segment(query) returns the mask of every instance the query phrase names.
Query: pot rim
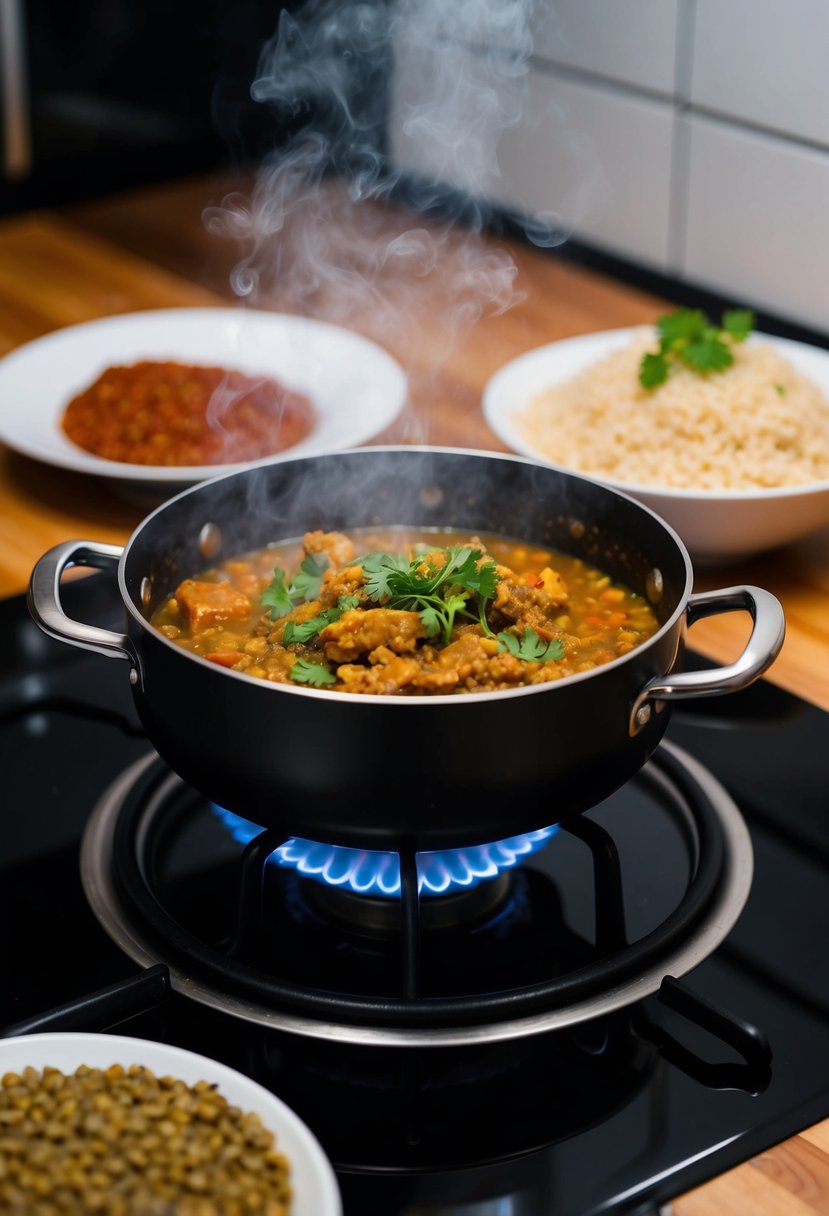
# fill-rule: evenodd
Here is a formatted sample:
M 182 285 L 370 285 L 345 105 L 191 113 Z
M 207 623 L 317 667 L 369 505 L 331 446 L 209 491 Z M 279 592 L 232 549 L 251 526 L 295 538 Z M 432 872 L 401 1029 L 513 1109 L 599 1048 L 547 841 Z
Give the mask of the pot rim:
M 693 586 L 693 568 L 687 548 L 675 530 L 657 512 L 617 488 L 582 474 L 555 469 L 526 457 L 494 451 L 443 446 L 386 444 L 344 449 L 313 455 L 269 459 L 253 463 L 245 469 L 232 471 L 197 483 L 162 503 L 146 516 L 130 536 L 119 559 L 117 577 L 120 594 L 130 616 L 143 631 L 178 655 L 224 677 L 243 681 L 248 686 L 331 703 L 356 703 L 366 707 L 406 706 L 409 713 L 412 706 L 480 704 L 543 693 L 582 682 L 620 668 L 650 650 L 675 628 L 678 619 L 684 614 Z M 416 453 L 482 458 L 531 467 L 583 482 L 626 501 L 658 523 L 676 547 L 684 563 L 685 585 L 673 612 L 653 636 L 626 654 L 585 672 L 577 672 L 554 681 L 511 689 L 473 693 L 454 693 L 407 697 L 393 694 L 366 695 L 284 684 L 256 679 L 209 662 L 201 656 L 176 645 L 153 627 L 136 606 L 127 588 L 125 570 L 129 555 L 134 543 L 150 522 L 172 505 L 218 483 L 272 466 L 290 471 L 290 466 L 336 456 L 375 454 Z

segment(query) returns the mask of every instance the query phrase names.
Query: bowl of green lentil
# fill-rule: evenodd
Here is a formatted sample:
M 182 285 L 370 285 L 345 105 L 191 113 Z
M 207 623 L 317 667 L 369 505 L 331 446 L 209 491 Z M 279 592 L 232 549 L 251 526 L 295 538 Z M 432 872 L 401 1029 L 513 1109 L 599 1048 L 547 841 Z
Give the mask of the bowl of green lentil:
M 53 1216 L 81 1212 L 115 1216 L 343 1216 L 335 1173 L 318 1142 L 300 1118 L 275 1095 L 239 1072 L 199 1054 L 152 1041 L 107 1034 L 47 1033 L 0 1040 L 0 1211 L 11 1216 Z

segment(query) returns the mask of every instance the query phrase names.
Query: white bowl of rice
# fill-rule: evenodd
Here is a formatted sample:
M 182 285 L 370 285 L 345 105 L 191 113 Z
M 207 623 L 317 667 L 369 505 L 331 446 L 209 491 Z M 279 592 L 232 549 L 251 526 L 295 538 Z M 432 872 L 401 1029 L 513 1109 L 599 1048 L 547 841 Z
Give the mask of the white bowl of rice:
M 642 388 L 637 376 L 642 353 L 658 349 L 653 326 L 589 334 L 533 350 L 507 364 L 485 385 L 483 412 L 493 432 L 514 451 L 555 467 L 585 474 L 641 500 L 675 528 L 697 562 L 724 562 L 788 544 L 829 523 L 829 351 L 759 333 L 733 346 L 734 364 L 725 370 L 703 374 L 676 365 L 664 383 L 653 389 Z

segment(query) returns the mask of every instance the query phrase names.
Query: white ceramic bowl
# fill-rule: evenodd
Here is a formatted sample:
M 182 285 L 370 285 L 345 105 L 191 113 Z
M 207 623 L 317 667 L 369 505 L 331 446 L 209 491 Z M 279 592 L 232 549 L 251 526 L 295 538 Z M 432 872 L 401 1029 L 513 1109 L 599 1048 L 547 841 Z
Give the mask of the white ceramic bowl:
M 602 477 L 595 477 L 651 507 L 677 531 L 697 563 L 723 563 L 794 542 L 829 523 L 829 481 L 788 488 L 722 491 L 659 488 Z M 552 467 L 574 471 L 551 460 L 526 440 L 517 419 L 535 395 L 570 378 L 611 351 L 626 345 L 635 331 L 631 329 L 617 329 L 561 341 L 531 351 L 503 366 L 485 385 L 482 410 L 490 428 L 510 449 Z M 829 351 L 797 342 L 761 334 L 756 337 L 778 349 L 781 355 L 818 384 L 829 398 Z M 591 477 L 589 470 L 575 470 Z
M 133 1064 L 142 1065 L 158 1075 L 170 1075 L 191 1084 L 204 1080 L 218 1085 L 218 1091 L 233 1105 L 258 1114 L 266 1127 L 275 1134 L 277 1147 L 289 1159 L 294 1197 L 290 1216 L 342 1216 L 342 1205 L 334 1172 L 320 1145 L 308 1128 L 289 1107 L 263 1087 L 236 1071 L 201 1055 L 161 1043 L 118 1035 L 67 1032 L 35 1034 L 0 1040 L 0 1076 L 7 1072 L 21 1072 L 27 1065 L 40 1070 L 49 1065 L 69 1074 L 82 1064 L 104 1069 L 115 1063 L 128 1067 Z
M 255 309 L 218 307 L 152 310 L 107 317 L 59 329 L 12 351 L 0 361 L 0 441 L 30 458 L 136 489 L 145 484 L 170 495 L 185 486 L 253 463 L 198 466 L 148 466 L 109 461 L 75 446 L 62 431 L 61 420 L 69 400 L 92 384 L 107 367 L 149 360 L 228 368 L 273 378 L 310 398 L 316 415 L 312 433 L 279 455 L 288 457 L 309 455 L 363 444 L 392 423 L 406 404 L 409 384 L 401 366 L 379 345 L 342 327 L 308 318 Z

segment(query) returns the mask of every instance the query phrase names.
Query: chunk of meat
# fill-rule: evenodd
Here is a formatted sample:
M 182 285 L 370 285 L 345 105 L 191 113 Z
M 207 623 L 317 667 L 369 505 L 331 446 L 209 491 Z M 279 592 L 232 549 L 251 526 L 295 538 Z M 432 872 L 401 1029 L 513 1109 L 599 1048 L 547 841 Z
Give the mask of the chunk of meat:
M 413 652 L 418 639 L 424 637 L 425 632 L 418 612 L 377 608 L 368 610 L 354 609 L 348 610 L 336 621 L 326 626 L 321 632 L 320 637 L 323 643 L 326 658 L 337 662 L 346 663 L 358 656 L 384 646 L 398 654 Z
M 318 530 L 304 534 L 302 543 L 305 555 L 323 553 L 327 555 L 332 566 L 338 567 L 353 560 L 356 554 L 356 550 L 352 541 L 345 535 L 336 531 L 328 532 Z
M 484 663 L 498 652 L 498 643 L 495 638 L 483 637 L 474 632 L 470 631 L 462 634 L 447 646 L 438 651 L 436 665 L 443 669 L 458 669 L 464 678 L 474 664 Z
M 325 607 L 334 607 L 341 596 L 359 595 L 364 585 L 365 579 L 363 567 L 359 565 L 349 565 L 339 571 L 327 570 L 324 575 L 320 595 L 321 604 Z
M 246 595 L 233 586 L 229 581 L 205 582 L 189 579 L 182 582 L 175 593 L 175 599 L 181 611 L 186 618 L 190 629 L 194 631 L 227 621 L 241 621 L 251 615 L 251 604 Z
M 525 585 L 510 569 L 498 566 L 499 580 L 493 602 L 493 609 L 523 629 L 532 627 L 543 637 L 550 638 L 559 632 L 555 619 L 567 602 L 567 592 L 563 582 L 555 572 L 547 568 L 539 579 L 545 584 L 541 587 Z
M 378 662 L 370 666 L 344 664 L 337 668 L 337 677 L 343 684 L 343 691 L 356 692 L 372 695 L 392 694 L 412 684 L 420 671 L 420 665 L 415 658 L 388 653 L 388 661 Z
M 507 687 L 522 681 L 526 668 L 509 653 L 499 652 L 497 639 L 482 637 L 471 631 L 462 635 L 448 646 L 438 652 L 434 663 L 422 671 L 412 682 L 420 691 L 449 692 L 460 683 L 472 689 L 479 687 Z

